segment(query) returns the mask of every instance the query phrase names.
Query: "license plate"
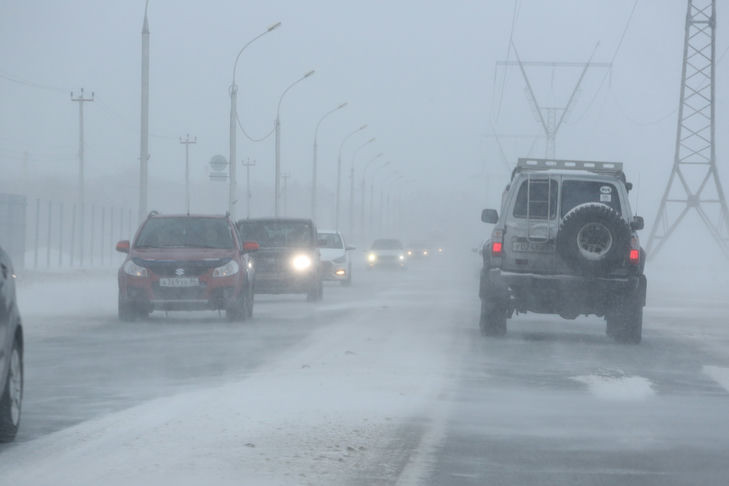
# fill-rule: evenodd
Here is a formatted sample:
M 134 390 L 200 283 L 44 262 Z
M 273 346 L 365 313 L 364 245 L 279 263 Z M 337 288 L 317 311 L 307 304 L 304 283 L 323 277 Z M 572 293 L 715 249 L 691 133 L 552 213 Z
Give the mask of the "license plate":
M 184 287 L 196 287 L 200 285 L 198 278 L 182 277 L 178 277 L 176 278 L 160 278 L 159 285 L 162 287 L 173 287 L 177 288 Z
M 512 246 L 512 250 L 516 252 L 551 252 L 554 248 L 552 244 L 548 242 L 522 241 L 514 241 Z

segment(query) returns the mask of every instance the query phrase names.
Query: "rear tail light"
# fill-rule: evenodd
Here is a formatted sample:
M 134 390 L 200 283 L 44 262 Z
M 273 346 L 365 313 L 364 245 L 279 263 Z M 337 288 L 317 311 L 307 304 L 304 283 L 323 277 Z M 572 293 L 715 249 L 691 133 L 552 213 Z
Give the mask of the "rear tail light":
M 629 252 L 629 259 L 630 263 L 637 264 L 640 260 L 640 253 L 638 249 L 631 249 Z
M 491 252 L 492 256 L 503 256 L 503 230 L 494 230 L 492 233 Z

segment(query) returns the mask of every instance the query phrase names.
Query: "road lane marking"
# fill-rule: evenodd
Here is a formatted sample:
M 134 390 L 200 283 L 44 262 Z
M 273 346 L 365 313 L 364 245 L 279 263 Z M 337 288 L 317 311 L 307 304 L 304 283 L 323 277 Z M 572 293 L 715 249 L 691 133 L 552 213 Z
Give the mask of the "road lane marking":
M 587 385 L 589 390 L 596 398 L 613 401 L 642 401 L 655 395 L 652 382 L 646 378 L 639 376 L 628 376 L 618 371 L 610 371 L 596 374 L 571 377 L 571 379 L 580 383 Z
M 716 366 L 704 365 L 702 371 L 716 382 L 721 386 L 729 393 L 729 368 Z

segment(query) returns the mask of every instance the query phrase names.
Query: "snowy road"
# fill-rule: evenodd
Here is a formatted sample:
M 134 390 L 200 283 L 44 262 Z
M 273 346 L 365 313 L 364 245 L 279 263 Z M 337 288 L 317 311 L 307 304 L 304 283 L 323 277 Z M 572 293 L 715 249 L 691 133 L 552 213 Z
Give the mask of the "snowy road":
M 506 339 L 484 340 L 477 331 L 477 261 L 459 265 L 447 259 L 415 263 L 408 272 L 359 272 L 352 287 L 327 286 L 323 303 L 308 304 L 299 296 L 257 298 L 254 320 L 233 325 L 211 313 L 156 315 L 144 322 L 120 323 L 116 319 L 114 274 L 95 273 L 72 279 L 37 279 L 21 284 L 21 304 L 26 323 L 26 400 L 18 442 L 0 447 L 0 482 L 10 484 L 520 484 L 726 484 L 729 471 L 729 304 L 718 295 L 699 299 L 675 293 L 668 287 L 652 286 L 646 311 L 643 345 L 619 346 L 605 337 L 603 322 L 592 317 L 569 321 L 530 314 L 512 319 Z

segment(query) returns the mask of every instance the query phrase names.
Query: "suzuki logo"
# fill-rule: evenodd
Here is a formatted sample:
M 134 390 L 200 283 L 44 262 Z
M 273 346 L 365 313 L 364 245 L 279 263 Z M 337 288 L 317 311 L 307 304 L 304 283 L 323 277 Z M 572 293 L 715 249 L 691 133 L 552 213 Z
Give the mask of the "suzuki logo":
M 175 272 L 177 276 L 183 276 L 185 272 L 184 269 L 180 268 L 178 268 Z

